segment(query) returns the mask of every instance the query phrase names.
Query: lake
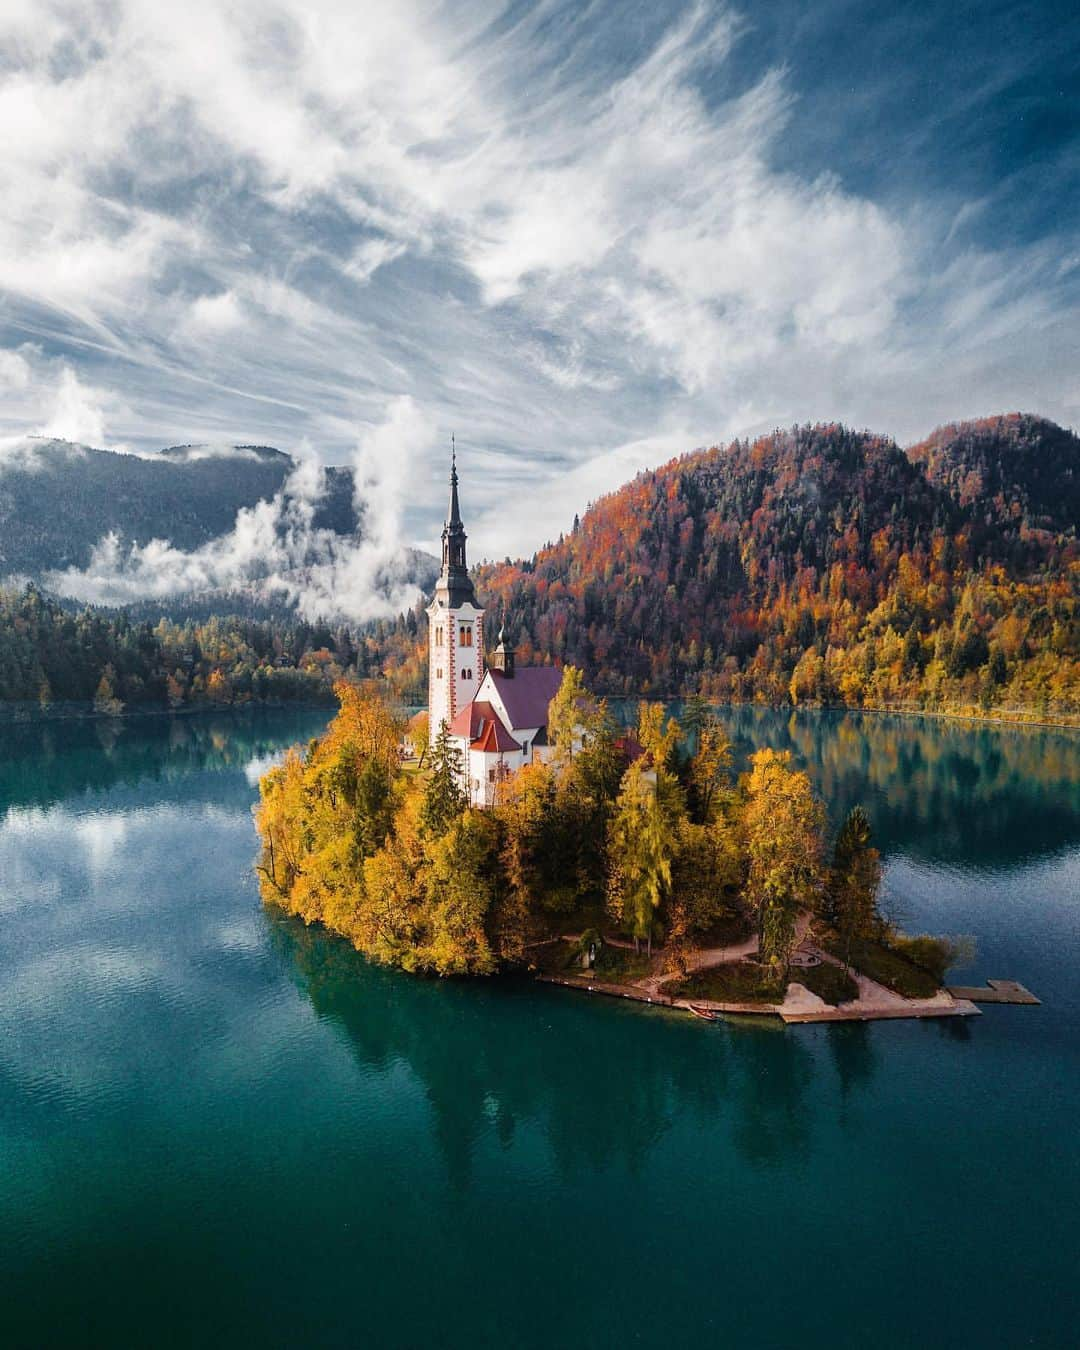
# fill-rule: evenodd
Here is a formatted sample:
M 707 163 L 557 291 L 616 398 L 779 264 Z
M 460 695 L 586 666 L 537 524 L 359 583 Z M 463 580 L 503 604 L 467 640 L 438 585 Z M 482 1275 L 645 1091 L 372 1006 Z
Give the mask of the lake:
M 728 714 L 740 756 L 760 743 L 793 749 L 838 818 L 856 800 L 867 805 L 885 861 L 886 904 L 910 929 L 974 935 L 978 953 L 962 979 L 1017 978 L 1045 1000 L 1042 1008 L 987 1008 L 979 1019 L 784 1028 L 761 1021 L 710 1026 L 679 1015 L 517 981 L 458 983 L 420 980 L 367 966 L 346 945 L 262 906 L 251 875 L 257 776 L 286 745 L 320 732 L 326 714 L 285 712 L 0 728 L 0 1346 L 479 1346 L 972 1347 L 1075 1346 L 1080 1235 L 1080 735 L 1050 731 L 743 709 Z

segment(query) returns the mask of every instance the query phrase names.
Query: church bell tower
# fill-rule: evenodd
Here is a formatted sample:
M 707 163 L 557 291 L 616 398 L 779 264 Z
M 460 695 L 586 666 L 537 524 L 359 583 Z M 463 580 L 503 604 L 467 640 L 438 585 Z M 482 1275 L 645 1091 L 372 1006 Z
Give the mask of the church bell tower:
M 466 535 L 460 513 L 455 446 L 452 439 L 449 509 L 442 534 L 442 564 L 433 599 L 427 610 L 429 621 L 429 714 L 430 736 L 434 739 L 442 722 L 451 723 L 458 711 L 473 701 L 483 675 L 483 610 L 478 606 L 466 559 Z

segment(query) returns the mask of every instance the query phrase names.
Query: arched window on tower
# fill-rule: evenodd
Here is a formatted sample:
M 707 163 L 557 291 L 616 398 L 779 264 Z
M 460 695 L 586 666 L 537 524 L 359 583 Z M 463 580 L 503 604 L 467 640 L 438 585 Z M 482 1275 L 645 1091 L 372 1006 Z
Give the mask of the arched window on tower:
M 462 624 L 459 628 L 459 645 L 464 648 L 473 646 L 473 633 L 472 626 L 468 624 Z

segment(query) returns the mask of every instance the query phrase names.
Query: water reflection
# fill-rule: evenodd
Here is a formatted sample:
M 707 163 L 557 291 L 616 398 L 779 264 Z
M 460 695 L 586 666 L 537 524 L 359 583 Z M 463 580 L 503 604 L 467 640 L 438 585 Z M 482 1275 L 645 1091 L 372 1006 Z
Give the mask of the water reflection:
M 323 730 L 330 713 L 313 709 L 253 710 L 193 716 L 154 715 L 120 720 L 65 721 L 0 726 L 0 813 L 12 807 L 46 807 L 84 793 L 102 794 L 119 787 L 151 789 L 158 800 L 182 784 L 180 795 L 189 790 L 195 775 L 202 772 L 242 768 L 257 760 L 268 760 L 290 741 L 303 741 Z M 243 791 L 245 780 L 236 780 L 235 786 Z
M 319 719 L 278 713 L 266 719 L 206 718 L 0 732 L 0 1344 L 130 1344 L 226 1343 L 478 1345 L 664 1344 L 712 1331 L 746 1344 L 836 1343 L 836 1306 L 867 1343 L 894 1344 L 896 1287 L 921 1290 L 903 1322 L 909 1341 L 1010 1343 L 1067 1344 L 1068 1310 L 1044 1290 L 1070 1288 L 1077 1186 L 1071 1127 L 1079 1109 L 1076 897 L 1080 894 L 1080 849 L 996 868 L 916 863 L 895 850 L 928 808 L 896 800 L 892 887 L 933 928 L 975 932 L 994 957 L 978 974 L 1018 976 L 1047 999 L 1042 1009 L 990 1009 L 980 1021 L 786 1028 L 742 1023 L 716 1028 L 661 1012 L 524 984 L 427 982 L 369 967 L 344 944 L 263 907 L 250 883 L 254 782 L 268 755 L 318 729 Z M 941 789 L 942 814 L 980 812 L 986 791 L 1015 793 L 1019 821 L 1031 815 L 1031 790 L 998 740 L 979 751 L 897 747 L 911 782 Z M 863 756 L 867 748 L 846 724 L 807 738 L 801 718 L 768 727 L 750 715 L 744 742 L 788 734 L 839 790 L 867 795 L 836 760 L 828 734 Z M 1000 1250 L 985 1234 L 1007 1230 L 1027 1259 L 1002 1280 Z M 783 1294 L 765 1320 L 751 1297 L 766 1269 Z M 1049 770 L 1066 804 L 1076 803 L 1071 773 Z M 1073 818 L 1040 836 L 1051 847 L 1077 830 Z M 931 1239 L 949 1229 L 948 1262 Z
M 882 851 L 902 851 L 916 857 L 985 867 L 1018 863 L 1062 851 L 1080 843 L 1080 732 L 1047 728 L 967 723 L 921 717 L 737 707 L 718 709 L 731 735 L 737 767 L 742 768 L 752 752 L 764 746 L 790 750 L 798 765 L 807 770 L 836 821 L 857 801 L 867 806 Z M 625 702 L 617 710 L 623 719 L 633 719 L 636 705 Z
M 841 1098 L 845 1101 L 859 1089 L 869 1084 L 878 1068 L 878 1057 L 874 1046 L 872 1028 L 868 1023 L 842 1023 L 829 1025 L 826 1030 L 826 1039 L 839 1082 Z M 940 1019 L 946 1022 L 962 1022 L 964 1019 Z
M 462 1187 L 469 1183 L 475 1154 L 489 1128 L 508 1146 L 523 1125 L 538 1126 L 564 1179 L 621 1165 L 633 1172 L 642 1170 L 659 1140 L 679 1123 L 726 1131 L 745 1162 L 768 1168 L 809 1150 L 822 1094 L 807 1093 L 816 1075 L 827 1075 L 826 1101 L 835 1087 L 828 1058 L 835 1065 L 839 1097 L 846 1099 L 870 1085 L 877 1062 L 865 1028 L 838 1028 L 828 1057 L 811 1051 L 808 1037 L 740 1027 L 706 1027 L 673 1015 L 531 986 L 471 985 L 407 979 L 368 965 L 347 945 L 275 910 L 266 911 L 274 947 L 320 1016 L 341 1029 L 361 1066 L 388 1076 L 395 1066 L 405 1065 L 422 1086 L 431 1108 L 434 1134 L 452 1181 Z

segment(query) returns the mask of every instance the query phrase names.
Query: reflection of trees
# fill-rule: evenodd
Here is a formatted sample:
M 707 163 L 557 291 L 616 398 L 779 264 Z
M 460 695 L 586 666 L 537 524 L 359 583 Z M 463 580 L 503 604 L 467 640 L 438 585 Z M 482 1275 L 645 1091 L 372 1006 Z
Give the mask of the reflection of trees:
M 645 1166 L 654 1143 L 688 1115 L 710 1128 L 729 1130 L 744 1159 L 755 1164 L 772 1164 L 808 1147 L 812 1123 L 807 1095 L 815 1061 L 795 1031 L 711 1027 L 604 999 L 601 1006 L 564 991 L 494 982 L 423 981 L 368 965 L 345 943 L 274 910 L 266 910 L 274 945 L 319 1014 L 343 1029 L 363 1066 L 385 1072 L 403 1063 L 422 1084 L 431 1108 L 434 1129 L 450 1174 L 458 1185 L 467 1185 L 477 1140 L 490 1128 L 506 1144 L 520 1127 L 539 1127 L 562 1174 L 600 1171 L 616 1162 L 634 1169 Z
M 772 1034 L 760 1034 L 746 1047 L 751 1057 L 741 1078 L 734 1140 L 746 1160 L 762 1165 L 772 1165 L 805 1151 L 810 1140 L 811 1121 L 806 1091 L 812 1078 L 814 1061 L 798 1033 L 786 1029 Z
M 833 1023 L 826 1028 L 827 1043 L 838 1076 L 842 1099 L 846 1102 L 856 1089 L 869 1084 L 878 1066 L 871 1028 L 866 1022 Z M 959 1018 L 939 1019 L 945 1021 L 963 1021 Z
M 734 761 L 741 769 L 752 752 L 765 746 L 791 750 L 798 766 L 807 770 L 837 823 L 857 801 L 869 810 L 878 844 L 886 852 L 902 850 L 912 855 L 980 866 L 1020 862 L 1060 851 L 1080 840 L 1080 733 L 1043 728 L 969 723 L 922 717 L 741 707 L 719 709 L 734 743 Z M 628 704 L 618 710 L 629 716 Z
M 86 791 L 97 792 L 148 782 L 178 784 L 194 772 L 242 767 L 254 757 L 270 754 L 295 740 L 305 740 L 322 729 L 329 714 L 312 710 L 271 711 L 254 709 L 244 712 L 44 723 L 0 726 L 0 811 L 12 805 L 45 807 Z

